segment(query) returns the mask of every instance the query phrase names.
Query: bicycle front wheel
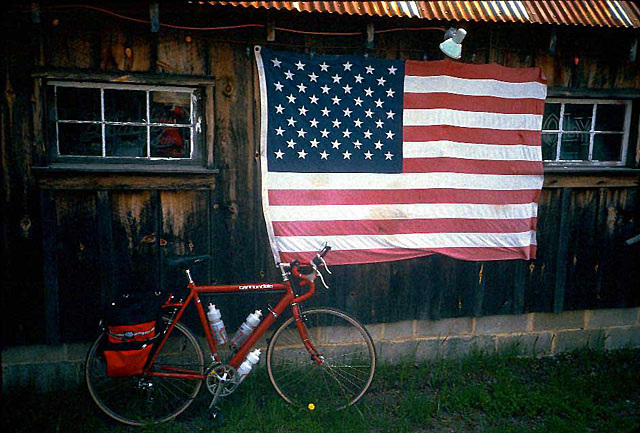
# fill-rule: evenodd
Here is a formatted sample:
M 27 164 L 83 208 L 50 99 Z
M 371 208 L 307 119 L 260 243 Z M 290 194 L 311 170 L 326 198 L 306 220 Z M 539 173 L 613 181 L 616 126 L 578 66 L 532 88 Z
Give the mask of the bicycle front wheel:
M 194 400 L 202 384 L 202 380 L 170 377 L 146 376 L 136 376 L 111 378 L 106 375 L 106 365 L 103 349 L 106 337 L 103 333 L 92 346 L 87 355 L 85 366 L 85 378 L 90 395 L 101 410 L 110 417 L 125 424 L 138 426 L 169 421 L 184 411 Z M 155 361 L 151 371 L 156 370 L 156 366 L 166 372 L 187 370 L 200 374 L 204 373 L 204 357 L 198 342 L 190 331 L 180 323 L 176 324 Z M 168 318 L 163 318 L 166 326 L 169 322 Z
M 333 309 L 319 308 L 301 312 L 303 322 L 308 334 L 308 340 L 320 356 L 313 357 L 305 346 L 296 324 L 295 317 L 291 317 L 277 329 L 268 347 L 267 366 L 269 377 L 274 387 L 281 397 L 294 406 L 323 410 L 338 410 L 354 404 L 364 395 L 373 380 L 376 364 L 376 356 L 373 342 L 367 330 L 356 320 L 345 313 Z

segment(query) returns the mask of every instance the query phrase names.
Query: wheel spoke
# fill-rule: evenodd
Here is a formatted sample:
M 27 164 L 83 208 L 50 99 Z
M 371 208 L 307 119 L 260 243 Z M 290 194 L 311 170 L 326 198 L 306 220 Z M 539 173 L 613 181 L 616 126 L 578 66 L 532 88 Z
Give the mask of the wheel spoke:
M 127 378 L 111 378 L 106 376 L 106 364 L 100 352 L 101 341 L 99 338 L 92 347 L 87 357 L 85 376 L 90 394 L 100 409 L 116 420 L 126 424 L 139 425 L 168 421 L 181 413 L 192 403 L 202 384 L 200 380 L 155 376 L 147 378 L 139 376 Z M 155 364 L 166 371 L 188 368 L 200 374 L 204 371 L 204 356 L 194 336 L 182 325 L 177 323 L 156 359 Z
M 297 328 L 293 318 L 284 323 L 275 333 L 268 350 L 267 361 L 269 376 L 276 390 L 281 396 L 295 405 L 305 406 L 312 401 L 318 408 L 339 409 L 355 403 L 364 393 L 370 385 L 375 368 L 375 353 L 371 339 L 365 328 L 356 321 L 345 314 L 331 309 L 314 309 L 303 313 L 305 327 L 309 336 L 309 341 L 323 357 L 324 362 L 319 364 L 311 360 L 311 355 L 301 342 Z

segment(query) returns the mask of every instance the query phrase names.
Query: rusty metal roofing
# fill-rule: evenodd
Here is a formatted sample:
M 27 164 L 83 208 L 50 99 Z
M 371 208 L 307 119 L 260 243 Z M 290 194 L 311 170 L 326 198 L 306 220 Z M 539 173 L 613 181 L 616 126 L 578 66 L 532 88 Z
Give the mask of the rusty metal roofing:
M 389 17 L 404 17 L 437 20 L 491 22 L 510 22 L 607 27 L 640 28 L 640 8 L 634 1 L 612 0 L 544 0 L 532 1 L 507 0 L 503 1 L 316 1 L 312 2 L 240 1 L 197 1 L 201 4 L 215 4 L 283 10 Z

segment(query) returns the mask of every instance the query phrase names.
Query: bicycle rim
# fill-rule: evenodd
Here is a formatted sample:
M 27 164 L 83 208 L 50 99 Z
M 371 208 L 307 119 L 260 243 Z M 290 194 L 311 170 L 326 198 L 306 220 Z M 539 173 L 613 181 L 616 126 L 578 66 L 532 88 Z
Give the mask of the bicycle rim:
M 138 426 L 169 421 L 184 411 L 194 400 L 202 384 L 201 380 L 175 378 L 134 376 L 130 377 L 111 378 L 106 375 L 106 363 L 101 349 L 104 337 L 104 333 L 95 342 L 88 353 L 85 366 L 85 378 L 90 395 L 101 410 L 113 419 L 126 424 Z M 186 327 L 177 323 L 157 357 L 151 370 L 155 370 L 157 365 L 165 368 L 186 369 L 200 373 L 204 372 L 204 360 L 202 351 L 194 336 Z M 168 323 L 168 319 L 162 319 Z
M 309 310 L 302 313 L 310 341 L 322 357 L 319 363 L 313 358 L 304 346 L 293 317 L 287 320 L 275 333 L 268 347 L 267 362 L 268 374 L 274 387 L 281 397 L 294 406 L 320 410 L 339 410 L 354 404 L 364 395 L 373 380 L 376 364 L 376 355 L 372 340 L 366 329 L 355 319 L 337 310 L 323 308 Z

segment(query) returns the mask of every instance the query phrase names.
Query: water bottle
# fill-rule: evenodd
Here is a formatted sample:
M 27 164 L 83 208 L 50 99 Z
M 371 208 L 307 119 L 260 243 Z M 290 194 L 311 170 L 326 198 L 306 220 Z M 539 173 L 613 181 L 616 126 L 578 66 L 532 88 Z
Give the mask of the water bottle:
M 224 345 L 227 341 L 227 335 L 225 327 L 223 322 L 221 318 L 221 313 L 219 309 L 216 309 L 215 305 L 210 303 L 208 307 L 207 317 L 210 324 L 211 331 L 217 344 Z
M 255 327 L 260 323 L 262 314 L 261 310 L 256 310 L 255 312 L 248 315 L 244 323 L 243 322 L 234 336 L 231 341 L 231 346 L 239 347 L 244 341 Z
M 255 349 L 254 351 L 250 352 L 247 356 L 245 360 L 240 366 L 237 371 L 237 382 L 238 384 L 243 381 L 245 377 L 249 374 L 252 369 L 252 367 L 258 363 L 260 354 L 261 353 L 260 349 Z

